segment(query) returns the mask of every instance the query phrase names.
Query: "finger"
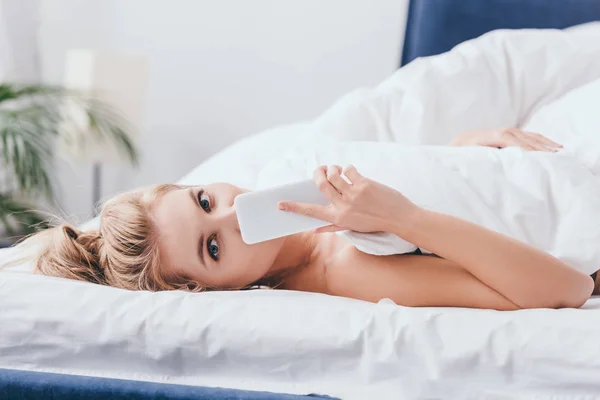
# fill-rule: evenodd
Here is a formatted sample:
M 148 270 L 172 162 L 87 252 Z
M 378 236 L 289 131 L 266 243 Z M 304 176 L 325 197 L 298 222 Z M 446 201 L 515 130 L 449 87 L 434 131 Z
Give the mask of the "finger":
M 353 165 L 349 165 L 345 167 L 343 172 L 346 177 L 348 177 L 351 182 L 353 182 L 363 177 Z
M 313 175 L 313 179 L 319 191 L 325 195 L 327 199 L 333 202 L 340 196 L 340 194 L 327 178 L 327 166 L 321 166 L 316 168 Z
M 555 152 L 559 150 L 556 147 L 548 145 L 543 141 L 533 134 L 526 132 L 528 133 L 522 133 L 522 135 L 523 139 L 527 141 L 527 143 L 536 148 L 536 150 L 547 152 Z
M 521 143 L 521 147 L 527 150 L 532 151 L 540 151 L 549 152 L 553 150 L 545 145 L 538 141 L 534 138 L 527 134 L 521 132 L 517 134 L 517 138 Z
M 280 201 L 278 205 L 279 210 L 290 212 L 306 216 L 312 218 L 319 219 L 328 222 L 333 223 L 333 217 L 329 206 L 325 206 L 313 204 L 302 203 L 290 201 Z
M 526 132 L 516 128 L 513 128 L 510 133 L 517 138 L 523 142 L 535 148 L 535 150 L 544 151 L 546 152 L 551 151 L 557 151 L 557 146 L 561 146 L 560 145 L 552 141 L 537 133 L 531 132 Z M 520 146 L 524 148 L 526 147 Z
M 532 132 L 527 132 L 530 136 L 534 138 L 538 141 L 551 148 L 563 148 L 563 146 L 562 145 L 557 143 L 538 133 Z
M 328 180 L 334 187 L 339 193 L 343 193 L 345 191 L 349 189 L 350 185 L 343 179 L 341 175 L 342 171 L 342 167 L 335 165 L 328 167 L 326 176 Z
M 313 229 L 313 233 L 317 234 L 331 232 L 336 232 L 344 230 L 346 230 L 345 228 L 337 226 L 338 225 L 329 225 L 327 226 L 321 227 L 314 230 Z
M 504 139 L 505 145 L 504 147 L 515 147 L 513 146 L 519 147 L 527 151 L 533 151 L 538 150 L 537 147 L 533 146 L 523 133 L 517 129 L 512 129 L 507 131 Z

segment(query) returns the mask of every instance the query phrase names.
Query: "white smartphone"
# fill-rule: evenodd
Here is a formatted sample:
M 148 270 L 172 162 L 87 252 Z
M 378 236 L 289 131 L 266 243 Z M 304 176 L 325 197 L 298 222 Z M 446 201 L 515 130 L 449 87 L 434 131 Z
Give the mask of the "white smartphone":
M 246 244 L 253 244 L 329 225 L 329 222 L 286 211 L 278 210 L 279 201 L 292 201 L 322 205 L 330 205 L 329 201 L 318 189 L 313 180 L 305 180 L 267 189 L 246 193 L 236 196 L 234 203 L 241 233 L 242 239 Z

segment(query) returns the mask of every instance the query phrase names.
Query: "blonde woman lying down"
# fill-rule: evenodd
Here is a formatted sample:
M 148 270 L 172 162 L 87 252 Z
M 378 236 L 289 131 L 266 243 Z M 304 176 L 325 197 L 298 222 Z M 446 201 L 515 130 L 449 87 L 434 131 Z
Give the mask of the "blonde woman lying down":
M 375 302 L 385 297 L 405 306 L 449 306 L 509 310 L 532 308 L 581 307 L 596 290 L 593 278 L 529 245 L 463 220 L 421 208 L 397 191 L 364 177 L 352 165 L 345 168 L 333 165 L 320 167 L 314 173 L 315 184 L 331 201 L 331 206 L 325 207 L 281 202 L 280 208 L 288 212 L 308 214 L 329 221 L 332 225 L 315 232 L 306 232 L 249 246 L 242 241 L 233 204 L 234 198 L 245 190 L 225 183 L 194 187 L 167 184 L 121 194 L 108 201 L 102 209 L 99 230 L 83 232 L 70 225 L 65 224 L 35 235 L 19 245 L 24 247 L 42 244 L 41 251 L 35 255 L 37 271 L 43 274 L 87 281 L 132 290 L 187 290 L 192 291 L 241 289 L 259 285 L 284 289 L 323 293 Z M 513 129 L 467 132 L 454 139 L 451 145 L 503 147 L 518 146 L 530 151 L 555 151 L 561 146 L 542 136 Z M 435 256 L 417 254 L 376 256 L 363 253 L 333 232 L 341 229 L 363 232 L 389 232 L 419 247 L 429 249 Z M 351 185 L 341 177 L 342 172 L 350 180 Z

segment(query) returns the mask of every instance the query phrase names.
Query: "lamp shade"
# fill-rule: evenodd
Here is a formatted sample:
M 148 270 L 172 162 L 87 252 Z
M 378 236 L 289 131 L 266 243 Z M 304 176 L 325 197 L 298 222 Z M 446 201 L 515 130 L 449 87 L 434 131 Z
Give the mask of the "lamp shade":
M 147 82 L 147 63 L 144 57 L 131 55 L 82 49 L 68 51 L 65 62 L 64 86 L 80 93 L 86 97 L 100 100 L 125 121 L 130 140 L 135 144 L 139 145 L 139 134 L 142 123 L 143 106 Z M 91 134 L 94 128 L 81 103 L 75 100 L 67 100 L 62 108 L 63 121 L 61 125 L 61 138 L 58 145 L 58 153 L 65 158 L 96 163 L 115 163 L 121 158 L 114 144 L 109 141 L 98 139 L 98 135 Z

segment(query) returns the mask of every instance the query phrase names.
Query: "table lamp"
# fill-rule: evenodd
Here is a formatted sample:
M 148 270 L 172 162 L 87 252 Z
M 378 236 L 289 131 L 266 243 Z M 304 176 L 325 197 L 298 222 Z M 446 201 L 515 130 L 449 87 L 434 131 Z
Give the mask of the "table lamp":
M 67 51 L 63 87 L 73 90 L 87 98 L 98 99 L 108 106 L 126 122 L 127 132 L 132 142 L 139 148 L 139 133 L 142 122 L 143 105 L 147 80 L 147 63 L 145 57 L 84 49 L 76 49 Z M 64 120 L 58 145 L 58 151 L 63 157 L 93 163 L 93 205 L 94 213 L 102 195 L 102 163 L 117 163 L 123 159 L 113 142 L 99 139 L 97 135 L 91 135 L 92 123 L 81 106 L 75 101 L 71 102 L 67 101 L 63 107 Z

